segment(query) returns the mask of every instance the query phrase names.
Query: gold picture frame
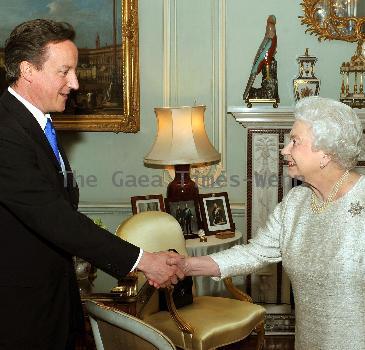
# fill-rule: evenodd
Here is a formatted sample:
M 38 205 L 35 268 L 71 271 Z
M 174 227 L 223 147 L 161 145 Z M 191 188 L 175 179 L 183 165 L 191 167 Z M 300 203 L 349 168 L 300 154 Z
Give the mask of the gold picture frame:
M 122 9 L 121 24 L 122 28 L 122 48 L 121 57 L 122 61 L 121 70 L 121 79 L 120 83 L 122 88 L 121 98 L 123 103 L 121 110 L 122 114 L 116 114 L 109 113 L 100 114 L 56 115 L 52 116 L 56 129 L 63 131 L 106 131 L 132 133 L 137 133 L 140 129 L 140 91 L 139 68 L 139 35 L 138 12 L 138 0 L 114 0 L 121 1 Z

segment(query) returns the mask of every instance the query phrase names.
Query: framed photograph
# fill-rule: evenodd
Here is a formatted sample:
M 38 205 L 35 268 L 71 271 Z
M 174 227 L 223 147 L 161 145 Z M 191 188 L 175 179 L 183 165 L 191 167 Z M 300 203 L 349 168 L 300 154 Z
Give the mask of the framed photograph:
M 234 231 L 234 225 L 230 208 L 228 196 L 227 192 L 218 193 L 200 194 L 199 199 L 202 217 L 202 221 L 206 234 L 214 234 L 219 232 L 228 231 Z
M 176 218 L 180 225 L 184 234 L 185 239 L 198 238 L 197 232 L 202 228 L 198 200 L 178 201 L 174 201 L 165 199 L 165 203 L 166 211 Z
M 57 130 L 90 131 L 137 132 L 140 128 L 140 96 L 139 73 L 139 36 L 138 13 L 138 0 L 82 1 L 60 1 L 52 2 L 20 0 L 2 7 L 2 20 L 0 38 L 2 44 L 14 27 L 22 22 L 37 18 L 48 18 L 53 20 L 69 22 L 74 28 L 76 32 L 75 43 L 79 50 L 79 57 L 77 71 L 79 83 L 79 89 L 70 94 L 64 112 L 51 114 Z M 0 89 L 6 88 L 4 72 L 3 47 L 0 47 Z
M 131 197 L 132 212 L 135 214 L 146 211 L 165 211 L 164 201 L 162 195 L 148 195 L 146 196 L 135 196 Z

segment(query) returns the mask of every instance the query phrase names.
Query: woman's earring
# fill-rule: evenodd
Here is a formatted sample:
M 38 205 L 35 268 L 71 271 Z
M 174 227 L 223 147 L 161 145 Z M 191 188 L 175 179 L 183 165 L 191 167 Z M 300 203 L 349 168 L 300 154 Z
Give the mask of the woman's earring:
M 320 163 L 320 169 L 323 169 L 325 166 L 321 160 Z

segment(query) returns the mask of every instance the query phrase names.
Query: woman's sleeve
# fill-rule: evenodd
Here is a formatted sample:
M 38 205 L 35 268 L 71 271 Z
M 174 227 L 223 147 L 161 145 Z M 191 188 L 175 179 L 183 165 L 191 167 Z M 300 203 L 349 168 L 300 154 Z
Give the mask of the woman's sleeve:
M 248 274 L 256 271 L 269 264 L 276 263 L 281 261 L 281 244 L 280 239 L 283 227 L 282 224 L 282 220 L 284 200 L 275 207 L 273 212 L 266 221 L 265 226 L 259 228 L 254 238 L 249 240 L 248 244 L 237 245 L 226 250 L 209 255 L 218 265 L 221 273 L 220 278 L 223 278 L 237 275 Z

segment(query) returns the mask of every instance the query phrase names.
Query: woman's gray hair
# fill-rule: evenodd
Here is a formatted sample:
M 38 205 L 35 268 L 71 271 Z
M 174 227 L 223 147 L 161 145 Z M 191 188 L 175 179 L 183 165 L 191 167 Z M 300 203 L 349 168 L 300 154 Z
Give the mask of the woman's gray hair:
M 308 123 L 311 127 L 313 138 L 312 148 L 315 150 L 321 150 L 327 154 L 342 167 L 346 169 L 352 169 L 356 164 L 360 154 L 363 149 L 363 142 L 362 140 L 363 130 L 361 122 L 356 114 L 351 107 L 340 102 L 327 98 L 312 96 L 301 99 L 296 105 L 294 112 L 295 119 Z

